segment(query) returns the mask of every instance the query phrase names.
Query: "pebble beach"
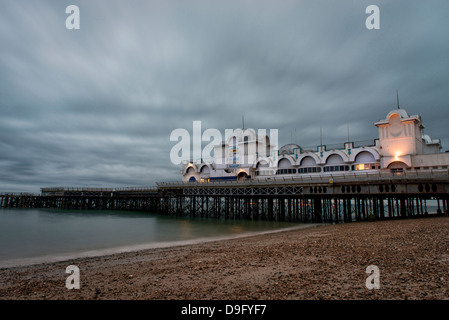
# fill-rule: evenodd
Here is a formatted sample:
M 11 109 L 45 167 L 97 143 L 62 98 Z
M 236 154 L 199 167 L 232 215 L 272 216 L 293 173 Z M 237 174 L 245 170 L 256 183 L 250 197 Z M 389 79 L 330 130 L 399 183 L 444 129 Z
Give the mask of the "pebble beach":
M 449 300 L 449 217 L 421 218 L 313 226 L 303 229 L 256 235 L 241 238 L 113 254 L 95 257 L 79 258 L 58 262 L 4 268 L 0 269 L 0 299 L 5 300 L 208 300 L 323 300 L 362 299 L 399 300 L 416 299 Z M 66 268 L 69 264 L 77 266 L 80 271 L 80 289 L 66 289 Z M 377 266 L 379 271 L 379 289 L 368 289 L 366 283 L 370 274 L 366 272 L 367 266 Z

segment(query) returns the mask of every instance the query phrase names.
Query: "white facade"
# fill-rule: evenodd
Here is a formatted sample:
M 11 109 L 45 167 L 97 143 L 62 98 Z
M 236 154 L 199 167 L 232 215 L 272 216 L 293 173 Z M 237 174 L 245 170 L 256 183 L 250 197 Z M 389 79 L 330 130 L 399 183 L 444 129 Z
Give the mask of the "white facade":
M 379 137 L 369 145 L 355 147 L 353 142 L 347 142 L 339 149 L 327 150 L 325 145 L 317 146 L 315 150 L 303 150 L 300 146 L 293 144 L 287 144 L 278 149 L 271 144 L 268 136 L 258 137 L 255 131 L 251 129 L 244 130 L 238 129 L 225 141 L 214 148 L 214 157 L 211 163 L 184 163 L 182 169 L 183 181 L 197 181 L 201 182 L 214 181 L 278 178 L 289 177 L 325 175 L 335 175 L 349 173 L 377 172 L 383 170 L 390 170 L 394 172 L 401 172 L 405 170 L 416 170 L 447 169 L 449 164 L 449 153 L 442 153 L 440 140 L 433 140 L 428 136 L 422 134 L 423 125 L 420 115 L 409 116 L 404 109 L 397 109 L 390 112 L 385 118 L 373 124 L 379 129 Z
M 441 152 L 441 145 L 440 140 L 433 140 L 427 135 L 423 135 L 422 130 L 424 127 L 422 123 L 421 117 L 417 115 L 409 116 L 405 110 L 401 109 L 397 109 L 389 113 L 386 118 L 375 123 L 379 130 L 379 149 L 381 156 L 381 168 L 406 168 L 448 166 L 447 154 Z

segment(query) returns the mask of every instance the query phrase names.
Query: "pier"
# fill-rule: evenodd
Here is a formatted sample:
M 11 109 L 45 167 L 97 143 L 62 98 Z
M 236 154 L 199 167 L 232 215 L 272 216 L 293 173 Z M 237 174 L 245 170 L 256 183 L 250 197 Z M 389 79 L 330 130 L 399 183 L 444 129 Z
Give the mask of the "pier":
M 338 148 L 321 144 L 315 148 L 302 148 L 298 145 L 290 143 L 278 149 L 271 136 L 261 135 L 253 129 L 236 129 L 226 140 L 214 146 L 214 157 L 209 161 L 202 159 L 182 161 L 181 181 L 171 182 L 160 182 L 150 187 L 106 188 L 85 188 L 63 187 L 42 188 L 40 194 L 20 194 L 6 193 L 0 194 L 0 208 L 46 208 L 80 210 L 124 210 L 145 211 L 165 215 L 233 219 L 265 220 L 295 222 L 318 222 L 335 223 L 357 221 L 419 217 L 433 214 L 447 215 L 449 208 L 449 152 L 441 152 L 442 147 L 440 139 L 432 139 L 422 131 L 424 127 L 420 115 L 410 115 L 398 106 L 384 118 L 374 123 L 379 132 L 378 138 L 365 145 L 348 141 Z
M 45 208 L 83 210 L 117 210 L 156 211 L 158 200 L 158 189 L 155 187 L 137 188 L 133 187 L 127 188 L 84 188 L 62 187 L 56 187 L 52 188 L 41 188 L 41 194 L 17 193 L 4 193 L 0 194 L 0 208 Z
M 349 174 L 295 178 L 252 180 L 240 182 L 176 183 L 159 183 L 158 188 L 164 191 L 165 196 L 161 198 L 161 207 L 165 213 L 173 215 L 186 214 L 196 216 L 204 216 L 301 222 L 345 222 L 375 219 L 402 218 L 427 215 L 427 201 L 434 201 L 437 213 L 447 213 L 449 196 L 449 178 L 447 169 L 428 172 L 380 172 L 373 174 Z
M 392 172 L 388 170 L 374 173 L 349 173 L 285 178 L 279 177 L 253 180 L 249 179 L 240 181 L 180 182 L 159 182 L 156 187 L 122 188 L 42 188 L 41 194 L 0 194 L 0 206 L 4 208 L 34 208 L 120 210 L 135 210 L 152 212 L 165 215 L 233 219 L 267 220 L 297 222 L 320 222 L 335 223 L 357 221 L 415 217 L 429 215 L 428 206 L 430 202 L 435 209 L 432 213 L 447 214 L 449 207 L 449 170 L 441 170 Z

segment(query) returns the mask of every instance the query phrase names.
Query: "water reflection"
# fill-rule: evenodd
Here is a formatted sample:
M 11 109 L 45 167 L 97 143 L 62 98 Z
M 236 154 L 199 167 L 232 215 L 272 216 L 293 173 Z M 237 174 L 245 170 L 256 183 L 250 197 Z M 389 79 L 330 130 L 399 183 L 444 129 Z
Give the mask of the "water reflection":
M 0 260 L 39 256 L 49 254 L 77 252 L 148 243 L 189 240 L 201 238 L 216 237 L 246 232 L 272 230 L 284 227 L 290 227 L 295 224 L 260 221 L 230 220 L 207 218 L 197 218 L 162 216 L 147 212 L 117 211 L 97 211 L 29 209 L 0 209 Z

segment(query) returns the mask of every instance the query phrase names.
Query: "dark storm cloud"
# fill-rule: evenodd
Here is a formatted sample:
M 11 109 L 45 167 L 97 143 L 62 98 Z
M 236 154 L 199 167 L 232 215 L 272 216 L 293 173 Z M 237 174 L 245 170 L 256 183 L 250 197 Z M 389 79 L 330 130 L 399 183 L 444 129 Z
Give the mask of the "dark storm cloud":
M 324 144 L 346 141 L 348 123 L 352 141 L 372 139 L 378 137 L 373 122 L 382 119 L 396 104 L 396 89 L 399 89 L 401 106 L 412 114 L 422 114 L 427 133 L 448 143 L 447 121 L 449 50 L 447 39 L 449 2 L 443 1 L 410 2 L 406 1 L 293 1 L 138 1 L 22 1 L 2 1 L 0 8 L 0 191 L 38 191 L 41 186 L 119 186 L 152 185 L 157 181 L 180 179 L 180 167 L 170 164 L 170 134 L 173 129 L 184 128 L 192 132 L 192 120 L 201 120 L 203 129 L 216 128 L 224 133 L 224 129 L 241 127 L 241 116 L 245 115 L 245 126 L 257 129 L 279 129 L 280 144 L 289 143 L 291 139 L 303 146 L 318 145 L 321 126 Z M 381 30 L 368 31 L 365 26 L 365 8 L 371 4 L 379 5 L 381 12 Z M 65 7 L 71 4 L 79 5 L 81 13 L 81 30 L 65 29 Z

